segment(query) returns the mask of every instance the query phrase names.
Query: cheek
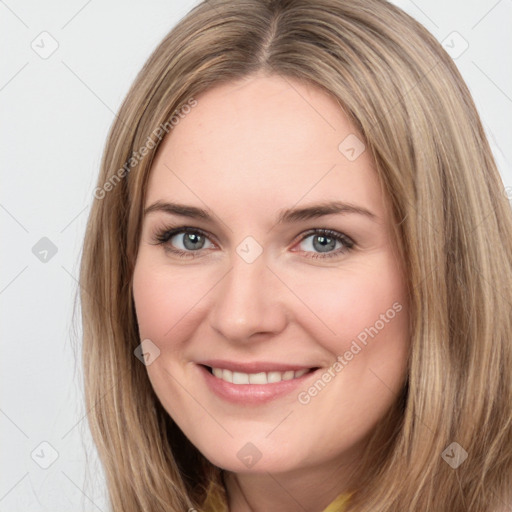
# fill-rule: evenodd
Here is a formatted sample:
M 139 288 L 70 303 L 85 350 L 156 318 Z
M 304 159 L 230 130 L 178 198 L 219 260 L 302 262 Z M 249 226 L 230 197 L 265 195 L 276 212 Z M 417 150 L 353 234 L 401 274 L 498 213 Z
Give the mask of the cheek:
M 154 266 L 149 259 L 142 255 L 137 261 L 134 272 L 133 281 L 133 295 L 141 339 L 147 338 L 161 342 L 168 339 L 175 339 L 175 332 L 183 329 L 194 315 L 196 307 L 204 293 L 205 284 L 200 281 L 199 276 L 191 272 L 170 269 L 164 265 Z
M 308 329 L 313 338 L 317 340 L 335 356 L 341 354 L 350 349 L 352 341 L 357 340 L 363 346 L 376 337 L 393 339 L 390 344 L 398 343 L 401 339 L 406 338 L 408 321 L 406 310 L 406 298 L 405 285 L 395 264 L 385 254 L 364 265 L 355 265 L 350 268 L 329 269 L 329 272 L 316 272 L 314 276 L 302 276 L 294 279 L 294 291 L 307 305 L 310 313 L 303 317 L 302 322 L 303 327 Z
M 303 421 L 313 430 L 317 424 L 333 424 L 333 431 L 342 427 L 345 441 L 351 443 L 370 432 L 393 403 L 403 385 L 407 372 L 407 360 L 409 349 L 409 317 L 405 284 L 396 266 L 383 254 L 367 265 L 341 269 L 336 277 L 332 272 L 325 273 L 325 277 L 318 275 L 315 280 L 303 278 L 295 281 L 297 294 L 307 299 L 307 304 L 314 315 L 309 315 L 302 320 L 302 328 L 308 331 L 313 339 L 331 354 L 330 366 L 319 375 L 318 380 L 299 390 L 298 401 L 304 409 Z M 339 449 L 335 433 L 318 442 L 326 449 Z

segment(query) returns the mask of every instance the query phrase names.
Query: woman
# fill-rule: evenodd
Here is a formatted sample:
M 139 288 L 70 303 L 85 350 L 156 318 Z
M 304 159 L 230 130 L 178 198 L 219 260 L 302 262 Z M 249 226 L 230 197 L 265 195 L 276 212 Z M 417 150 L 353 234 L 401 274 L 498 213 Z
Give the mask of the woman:
M 196 6 L 159 45 L 134 82 L 109 135 L 86 235 L 81 271 L 85 380 L 90 427 L 104 465 L 113 511 L 215 510 L 400 511 L 505 511 L 511 502 L 512 437 L 511 320 L 512 290 L 512 215 L 472 98 L 450 57 L 424 28 L 399 9 L 381 0 L 218 0 Z

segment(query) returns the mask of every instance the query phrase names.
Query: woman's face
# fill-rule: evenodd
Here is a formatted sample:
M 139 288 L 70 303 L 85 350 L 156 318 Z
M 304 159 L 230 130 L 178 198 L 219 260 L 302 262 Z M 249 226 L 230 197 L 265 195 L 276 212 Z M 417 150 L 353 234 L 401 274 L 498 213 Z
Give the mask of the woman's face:
M 148 352 L 147 371 L 153 387 L 165 409 L 195 446 L 215 465 L 236 472 L 276 472 L 336 466 L 358 455 L 365 438 L 390 408 L 404 384 L 408 349 L 408 319 L 405 284 L 392 242 L 390 214 L 369 151 L 334 99 L 317 88 L 291 80 L 260 75 L 211 89 L 197 98 L 197 105 L 176 125 L 161 146 L 152 167 L 146 199 L 143 229 L 133 280 L 134 301 L 144 350 Z

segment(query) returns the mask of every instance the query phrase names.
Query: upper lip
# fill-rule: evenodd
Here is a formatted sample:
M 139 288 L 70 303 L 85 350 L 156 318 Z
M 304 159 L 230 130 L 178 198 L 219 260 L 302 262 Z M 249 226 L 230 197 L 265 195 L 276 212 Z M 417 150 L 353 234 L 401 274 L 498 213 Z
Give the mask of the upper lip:
M 216 359 L 214 360 L 206 360 L 198 362 L 198 364 L 215 368 L 219 368 L 244 373 L 255 373 L 277 371 L 283 372 L 288 371 L 296 371 L 304 369 L 318 368 L 313 366 L 307 365 L 273 362 L 265 361 L 243 362 L 238 362 Z

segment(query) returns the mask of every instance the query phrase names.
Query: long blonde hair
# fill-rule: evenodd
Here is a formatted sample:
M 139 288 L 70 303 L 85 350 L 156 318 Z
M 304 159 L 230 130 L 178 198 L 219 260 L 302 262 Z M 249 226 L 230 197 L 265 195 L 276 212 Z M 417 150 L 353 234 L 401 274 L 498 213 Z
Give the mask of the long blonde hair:
M 105 472 L 110 499 L 114 512 L 162 512 L 200 509 L 208 485 L 220 481 L 220 472 L 185 437 L 160 404 L 148 380 L 146 368 L 133 353 L 140 341 L 132 295 L 132 278 L 140 235 L 144 200 L 151 164 L 161 140 L 202 92 L 218 84 L 262 72 L 314 84 L 333 96 L 363 135 L 377 165 L 379 177 L 390 197 L 410 293 L 411 351 L 407 384 L 397 402 L 391 428 L 377 430 L 362 460 L 349 509 L 363 512 L 406 511 L 465 512 L 500 511 L 510 499 L 512 460 L 512 215 L 493 157 L 472 98 L 453 61 L 425 28 L 397 7 L 380 0 L 208 0 L 193 8 L 161 42 L 139 73 L 116 117 L 109 135 L 87 227 L 80 272 L 85 390 L 89 425 Z M 469 454 L 456 469 L 442 455 L 455 442 Z

